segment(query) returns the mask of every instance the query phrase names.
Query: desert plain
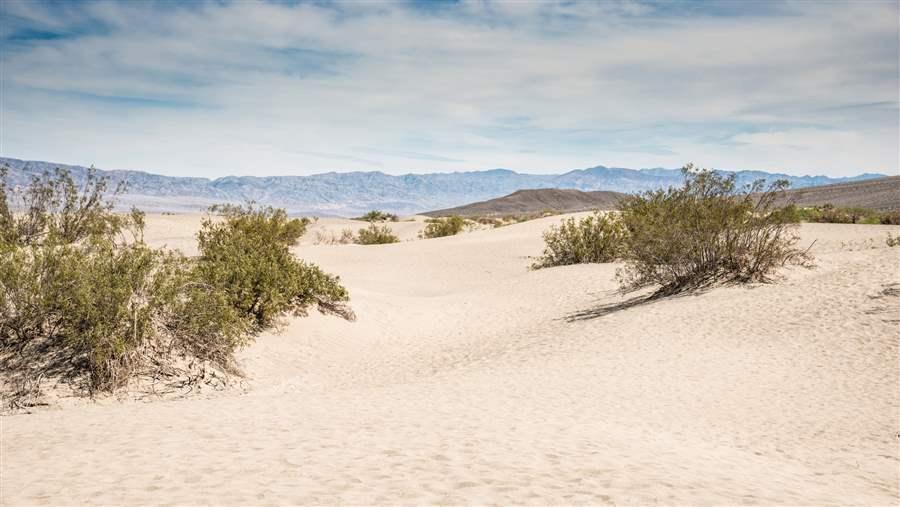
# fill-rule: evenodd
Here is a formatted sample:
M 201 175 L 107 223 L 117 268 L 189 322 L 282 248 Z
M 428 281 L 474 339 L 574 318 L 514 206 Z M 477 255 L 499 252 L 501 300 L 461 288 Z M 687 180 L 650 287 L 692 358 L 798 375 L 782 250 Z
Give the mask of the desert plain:
M 49 406 L 0 418 L 1 505 L 164 504 L 482 505 L 486 504 L 897 505 L 900 500 L 900 249 L 886 246 L 887 234 L 900 235 L 899 226 L 802 224 L 800 245 L 812 245 L 816 268 L 785 268 L 778 283 L 728 287 L 631 306 L 616 291 L 615 264 L 578 265 L 531 271 L 527 267 L 542 250 L 541 232 L 560 220 L 559 216 L 445 238 L 419 240 L 422 218 L 389 224 L 403 242 L 376 246 L 314 244 L 317 234 L 362 227 L 360 222 L 323 218 L 313 225 L 294 252 L 340 277 L 350 291 L 356 322 L 318 314 L 287 320 L 280 332 L 261 335 L 238 355 L 245 377 L 224 390 L 204 389 L 174 398 L 132 393 L 119 399 L 56 399 Z M 192 215 L 149 215 L 146 241 L 192 253 L 201 217 Z

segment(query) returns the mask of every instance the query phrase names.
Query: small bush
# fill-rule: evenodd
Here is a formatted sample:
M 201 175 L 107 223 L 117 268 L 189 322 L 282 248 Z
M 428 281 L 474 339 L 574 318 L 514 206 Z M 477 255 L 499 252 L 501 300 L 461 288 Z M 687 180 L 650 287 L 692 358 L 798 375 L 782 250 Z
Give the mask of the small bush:
M 879 218 L 879 223 L 885 225 L 900 225 L 900 210 L 892 210 L 890 211 L 882 212 Z
M 425 229 L 421 232 L 421 237 L 426 238 L 435 238 L 455 235 L 463 231 L 466 225 L 466 220 L 459 216 L 455 216 L 427 219 Z
M 355 220 L 359 220 L 371 222 L 381 222 L 388 221 L 395 222 L 399 221 L 399 217 L 395 214 L 384 212 L 380 210 L 372 210 L 360 217 L 355 218 Z
M 545 248 L 542 256 L 532 265 L 532 269 L 583 263 L 602 263 L 614 261 L 621 255 L 625 231 L 620 222 L 596 211 L 594 214 L 581 219 L 569 218 L 544 233 Z
M 470 220 L 480 225 L 488 226 L 494 228 L 498 228 L 506 225 L 503 219 L 495 217 L 489 216 L 479 216 L 470 218 Z
M 324 313 L 335 313 L 348 318 L 352 315 L 344 305 L 349 296 L 336 278 L 321 272 L 318 267 L 297 261 L 289 250 L 304 232 L 308 221 L 288 218 L 284 210 L 269 207 L 257 208 L 252 205 L 212 209 L 224 215 L 225 221 L 216 221 L 209 217 L 203 221 L 198 237 L 200 254 L 196 268 L 199 279 L 223 291 L 233 307 L 250 319 L 256 332 L 277 324 L 277 318 L 286 313 L 305 316 L 308 306 L 315 306 Z
M 888 247 L 893 247 L 900 246 L 900 236 L 895 237 L 893 236 L 889 233 L 886 239 L 886 243 Z
M 787 182 L 780 181 L 766 187 L 761 180 L 744 189 L 736 189 L 734 175 L 726 176 L 707 170 L 699 170 L 688 164 L 683 170 L 685 182 L 682 187 L 648 192 L 623 199 L 620 204 L 621 220 L 626 232 L 623 254 L 626 265 L 619 273 L 620 284 L 627 291 L 656 285 L 658 295 L 670 294 L 719 282 L 769 281 L 777 268 L 789 263 L 808 264 L 810 258 L 806 252 L 794 248 L 798 238 L 794 231 L 792 215 L 773 208 L 775 199 L 787 186 Z
M 363 228 L 359 229 L 355 242 L 362 245 L 388 244 L 392 243 L 396 243 L 400 241 L 398 237 L 394 235 L 390 228 L 386 226 L 377 226 L 373 223 L 367 228 Z

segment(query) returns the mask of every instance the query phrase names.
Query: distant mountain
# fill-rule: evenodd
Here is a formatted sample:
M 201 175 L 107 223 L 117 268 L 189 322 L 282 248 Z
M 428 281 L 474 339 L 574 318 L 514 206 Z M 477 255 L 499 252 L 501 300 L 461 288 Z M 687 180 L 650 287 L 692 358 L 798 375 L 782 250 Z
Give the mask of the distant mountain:
M 628 193 L 680 184 L 681 175 L 678 169 L 634 169 L 597 167 L 554 175 L 532 175 L 501 169 L 468 172 L 394 175 L 377 172 L 326 173 L 307 176 L 231 176 L 213 179 L 186 177 L 171 177 L 136 171 L 99 171 L 114 182 L 127 180 L 129 191 L 118 199 L 122 207 L 137 206 L 147 211 L 201 211 L 213 203 L 255 201 L 262 204 L 282 207 L 295 214 L 353 216 L 375 208 L 402 214 L 408 214 L 454 206 L 499 197 L 521 189 L 567 188 L 585 191 L 604 190 Z M 78 181 L 86 174 L 86 167 L 0 157 L 0 164 L 9 166 L 11 183 L 15 185 L 26 184 L 32 176 L 58 167 L 68 169 Z M 849 178 L 830 178 L 823 176 L 793 176 L 755 171 L 738 171 L 738 183 L 748 183 L 756 179 L 787 179 L 797 188 L 877 178 L 885 175 L 865 174 Z
M 628 194 L 608 191 L 591 191 L 587 192 L 571 189 L 533 189 L 531 190 L 520 190 L 506 196 L 452 208 L 422 213 L 422 214 L 435 217 L 457 215 L 466 217 L 473 216 L 509 215 L 516 214 L 539 213 L 545 210 L 551 210 L 561 212 L 571 212 L 598 209 L 614 209 L 619 200 Z

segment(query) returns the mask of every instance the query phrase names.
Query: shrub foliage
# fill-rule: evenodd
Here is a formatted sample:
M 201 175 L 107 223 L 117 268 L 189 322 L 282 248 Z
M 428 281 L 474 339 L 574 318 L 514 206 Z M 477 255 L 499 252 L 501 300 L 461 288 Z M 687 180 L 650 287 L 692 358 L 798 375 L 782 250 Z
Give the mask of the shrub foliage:
M 568 218 L 544 233 L 545 248 L 543 254 L 533 265 L 534 269 L 556 266 L 584 263 L 602 263 L 614 261 L 621 256 L 625 231 L 620 221 L 599 212 L 580 219 Z
M 309 306 L 352 318 L 345 304 L 349 296 L 336 278 L 291 257 L 289 248 L 305 231 L 306 221 L 288 219 L 284 211 L 249 206 L 220 208 L 223 220 L 206 219 L 200 233 L 200 256 L 194 260 L 177 252 L 152 249 L 143 242 L 144 216 L 138 210 L 126 215 L 113 213 L 106 182 L 91 171 L 82 185 L 77 185 L 66 170 L 36 177 L 26 189 L 13 191 L 6 184 L 5 173 L 0 175 L 0 366 L 13 401 L 36 393 L 44 376 L 56 377 L 84 387 L 90 392 L 115 389 L 140 374 L 163 375 L 186 373 L 174 366 L 185 362 L 210 364 L 233 372 L 233 351 L 285 313 L 303 314 Z
M 670 294 L 719 282 L 769 281 L 777 268 L 789 263 L 807 264 L 810 259 L 806 252 L 795 248 L 798 239 L 793 226 L 793 217 L 774 206 L 776 198 L 788 185 L 786 181 L 778 181 L 767 186 L 762 180 L 742 189 L 736 187 L 734 176 L 688 166 L 683 169 L 684 183 L 681 187 L 647 192 L 623 199 L 619 205 L 622 224 L 626 231 L 623 253 L 625 265 L 618 275 L 623 290 L 634 290 L 651 286 L 658 287 L 657 294 Z
M 279 316 L 287 313 L 305 315 L 309 306 L 314 306 L 324 313 L 334 313 L 347 317 L 351 316 L 344 304 L 348 299 L 348 294 L 336 278 L 324 273 L 317 267 L 296 260 L 289 250 L 305 231 L 308 221 L 304 219 L 289 219 L 283 209 L 251 206 L 231 206 L 214 208 L 225 220 L 215 220 L 212 216 L 205 219 L 198 235 L 200 255 L 196 261 L 196 269 L 199 279 L 224 293 L 231 305 L 243 316 L 248 318 L 254 330 L 258 331 L 274 326 Z
M 359 229 L 355 242 L 358 244 L 364 245 L 387 244 L 400 242 L 399 237 L 394 234 L 388 226 L 378 226 L 373 223 L 367 228 L 363 228 Z
M 794 228 L 797 221 L 796 208 L 775 208 L 776 199 L 788 183 L 781 180 L 767 186 L 762 180 L 743 188 L 737 188 L 734 175 L 727 175 L 689 165 L 683 168 L 684 184 L 680 187 L 646 192 L 623 199 L 619 204 L 619 213 L 613 218 L 596 215 L 577 221 L 571 218 L 544 234 L 545 252 L 533 267 L 540 267 L 587 262 L 610 262 L 617 259 L 625 262 L 617 274 L 621 289 L 626 292 L 655 286 L 655 295 L 668 295 L 721 282 L 763 282 L 771 280 L 777 268 L 789 263 L 809 265 L 811 258 L 806 251 L 795 248 L 798 238 Z
M 467 221 L 463 218 L 455 215 L 450 217 L 432 218 L 427 220 L 427 225 L 420 235 L 424 238 L 435 238 L 455 235 L 461 232 L 465 228 Z
M 381 222 L 390 221 L 395 222 L 399 221 L 399 217 L 395 214 L 390 213 L 379 210 L 373 210 L 368 212 L 360 217 L 359 217 L 354 220 L 359 220 L 371 222 Z

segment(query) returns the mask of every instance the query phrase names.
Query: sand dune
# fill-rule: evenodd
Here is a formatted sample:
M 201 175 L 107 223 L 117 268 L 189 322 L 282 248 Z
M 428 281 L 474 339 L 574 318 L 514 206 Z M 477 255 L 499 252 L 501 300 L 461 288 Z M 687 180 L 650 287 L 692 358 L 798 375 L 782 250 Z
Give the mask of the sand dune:
M 586 265 L 528 271 L 529 257 L 541 253 L 541 231 L 560 219 L 555 217 L 452 237 L 379 246 L 313 245 L 306 237 L 295 253 L 341 276 L 351 292 L 356 323 L 318 315 L 290 321 L 281 333 L 265 335 L 240 354 L 249 389 L 209 397 L 73 406 L 2 418 L 2 504 L 449 504 L 712 504 L 897 505 L 900 495 L 900 299 L 891 289 L 900 287 L 900 248 L 887 249 L 883 239 L 900 226 L 802 225 L 803 242 L 815 242 L 816 270 L 790 269 L 781 284 L 724 288 L 607 313 L 598 310 L 623 299 L 613 293 L 615 265 Z M 148 241 L 192 251 L 198 216 L 150 216 Z M 390 223 L 405 241 L 414 239 L 423 221 Z M 325 218 L 312 228 L 335 230 L 362 223 Z

